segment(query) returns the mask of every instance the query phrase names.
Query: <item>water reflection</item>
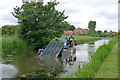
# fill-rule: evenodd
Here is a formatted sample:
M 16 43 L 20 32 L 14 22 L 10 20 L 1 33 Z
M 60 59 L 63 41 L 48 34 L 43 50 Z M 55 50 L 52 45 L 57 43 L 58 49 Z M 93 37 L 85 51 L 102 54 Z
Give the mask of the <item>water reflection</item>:
M 6 64 L 0 64 L 0 66 L 2 66 L 1 70 L 2 68 L 2 75 L 0 77 L 5 78 L 15 78 L 18 71 L 16 67 L 12 65 Z

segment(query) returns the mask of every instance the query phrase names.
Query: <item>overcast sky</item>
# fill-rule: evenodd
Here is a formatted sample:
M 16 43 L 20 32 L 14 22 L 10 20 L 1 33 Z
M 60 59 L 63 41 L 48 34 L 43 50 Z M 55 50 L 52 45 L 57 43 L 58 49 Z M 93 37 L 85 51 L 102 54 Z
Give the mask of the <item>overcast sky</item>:
M 88 23 L 90 20 L 95 21 L 96 21 L 96 30 L 102 30 L 102 31 L 106 30 L 111 31 L 109 30 L 118 31 L 118 4 L 117 0 L 58 0 L 56 1 L 61 2 L 57 5 L 56 9 L 60 11 L 66 10 L 65 11 L 65 15 L 69 17 L 65 20 L 68 22 L 73 25 L 77 28 L 78 27 L 86 29 L 88 27 Z M 17 24 L 17 20 L 16 18 L 12 16 L 11 12 L 13 12 L 13 8 L 16 6 L 21 6 L 22 4 L 22 0 L 2 0 L 0 3 L 0 26 L 6 25 L 9 24 L 9 25 L 13 24 Z M 44 3 L 48 2 L 51 0 L 44 0 Z

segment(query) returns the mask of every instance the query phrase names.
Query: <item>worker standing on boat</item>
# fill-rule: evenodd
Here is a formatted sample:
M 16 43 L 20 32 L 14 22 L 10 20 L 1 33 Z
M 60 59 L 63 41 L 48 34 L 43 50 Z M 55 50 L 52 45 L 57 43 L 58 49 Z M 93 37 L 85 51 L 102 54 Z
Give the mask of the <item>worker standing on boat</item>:
M 72 46 L 77 46 L 77 43 L 75 38 L 72 42 Z
M 68 48 L 68 44 L 69 42 L 67 36 L 64 41 L 64 47 L 62 48 Z
M 69 39 L 70 48 L 72 46 L 72 42 L 74 39 L 75 38 L 71 35 Z

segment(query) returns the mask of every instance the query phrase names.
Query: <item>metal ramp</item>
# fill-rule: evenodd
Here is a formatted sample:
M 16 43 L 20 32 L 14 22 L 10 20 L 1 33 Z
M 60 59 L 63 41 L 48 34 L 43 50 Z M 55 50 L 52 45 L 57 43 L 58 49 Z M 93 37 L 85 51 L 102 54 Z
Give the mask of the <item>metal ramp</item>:
M 59 41 L 50 41 L 48 45 L 43 52 L 41 56 L 42 56 L 42 57 L 47 55 L 54 56 L 53 53 L 53 52 L 55 49 L 57 54 L 56 55 L 57 58 L 60 53 L 63 47 L 64 43 L 65 42 Z
M 42 58 L 46 63 L 47 64 L 54 66 L 56 65 L 60 65 L 61 64 L 59 60 L 56 59 L 59 59 L 55 57 L 57 57 L 58 57 L 58 56 L 60 53 L 63 47 L 64 43 L 63 41 L 50 41 L 49 43 L 43 52 L 41 56 L 39 54 L 39 58 Z M 53 51 L 56 50 L 56 54 L 57 52 L 56 56 L 55 55 L 54 57 Z

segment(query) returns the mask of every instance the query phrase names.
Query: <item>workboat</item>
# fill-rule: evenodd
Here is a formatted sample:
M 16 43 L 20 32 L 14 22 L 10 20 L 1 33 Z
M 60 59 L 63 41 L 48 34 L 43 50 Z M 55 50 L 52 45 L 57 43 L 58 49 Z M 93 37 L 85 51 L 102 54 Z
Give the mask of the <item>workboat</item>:
M 61 40 L 57 41 L 50 41 L 46 48 L 44 49 L 38 57 L 43 60 L 47 63 L 53 65 L 54 64 L 55 66 L 57 60 L 57 64 L 61 64 L 58 59 L 60 56 L 62 59 L 63 60 L 71 56 L 72 54 L 73 56 L 76 52 L 76 48 L 74 47 L 69 47 L 69 45 L 65 45 L 67 44 L 63 41 L 65 40 Z

